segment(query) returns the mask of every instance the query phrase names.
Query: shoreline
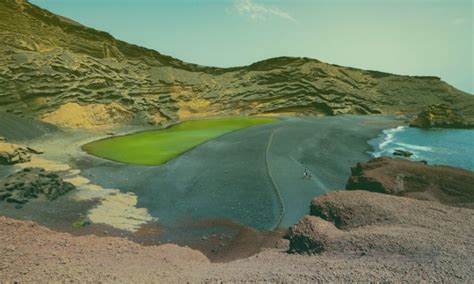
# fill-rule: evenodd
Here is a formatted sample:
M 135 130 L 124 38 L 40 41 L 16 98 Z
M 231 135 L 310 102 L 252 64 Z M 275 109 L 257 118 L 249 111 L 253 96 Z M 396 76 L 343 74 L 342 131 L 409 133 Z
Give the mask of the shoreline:
M 371 156 L 375 158 L 383 156 L 396 157 L 393 153 L 396 150 L 401 150 L 411 154 L 411 157 L 397 157 L 413 161 L 424 161 L 430 164 L 437 165 L 444 165 L 461 168 L 474 171 L 474 163 L 468 161 L 474 159 L 474 151 L 469 150 L 471 142 L 474 138 L 474 129 L 456 129 L 438 128 L 422 129 L 405 126 L 397 126 L 399 127 L 385 129 L 379 136 L 367 142 L 373 149 L 368 152 Z
M 78 193 L 83 192 L 82 187 L 98 186 L 103 189 L 117 189 L 120 194 L 131 193 L 136 199 L 134 207 L 139 208 L 144 208 L 152 218 L 158 217 L 157 228 L 162 236 L 153 241 L 154 237 L 150 236 L 139 239 L 143 242 L 148 242 L 156 244 L 168 242 L 169 237 L 172 242 L 185 244 L 197 243 L 196 247 L 200 247 L 208 252 L 216 249 L 206 245 L 200 239 L 213 233 L 200 233 L 194 241 L 181 241 L 168 236 L 181 221 L 173 221 L 174 217 L 168 221 L 159 213 L 153 212 L 154 205 L 145 202 L 157 200 L 153 190 L 154 186 L 143 184 L 143 180 L 153 184 L 157 182 L 171 186 L 163 179 L 168 171 L 177 171 L 177 167 L 190 165 L 190 169 L 178 170 L 192 175 L 194 171 L 197 177 L 202 175 L 203 171 L 209 171 L 209 164 L 215 163 L 216 168 L 206 175 L 223 178 L 221 182 L 210 185 L 203 184 L 203 192 L 185 197 L 195 199 L 194 204 L 199 206 L 202 202 L 201 196 L 213 196 L 213 191 L 205 192 L 206 188 L 219 188 L 223 186 L 230 186 L 229 181 L 240 181 L 242 177 L 232 176 L 249 167 L 244 164 L 235 168 L 223 169 L 219 164 L 235 165 L 235 159 L 243 159 L 242 152 L 233 146 L 238 141 L 245 141 L 249 150 L 256 148 L 252 145 L 259 145 L 260 141 L 266 142 L 261 145 L 263 152 L 248 153 L 251 160 L 265 152 L 265 160 L 268 166 L 257 166 L 256 178 L 265 176 L 263 172 L 270 171 L 282 192 L 282 196 L 289 213 L 283 217 L 283 228 L 294 224 L 306 211 L 308 201 L 317 195 L 326 192 L 326 190 L 319 191 L 318 187 L 323 187 L 331 190 L 343 188 L 346 178 L 350 174 L 348 165 L 354 161 L 369 158 L 365 153 L 366 149 L 369 145 L 364 137 L 373 135 L 388 124 L 399 123 L 394 120 L 378 116 L 350 116 L 346 117 L 324 117 L 312 118 L 288 117 L 274 125 L 265 125 L 260 128 L 246 129 L 211 140 L 191 151 L 162 166 L 145 168 L 140 166 L 126 165 L 116 163 L 92 156 L 80 150 L 80 145 L 105 135 L 99 131 L 65 130 L 67 134 L 63 138 L 63 133 L 53 134 L 46 138 L 40 138 L 32 143 L 34 147 L 45 148 L 44 159 L 51 159 L 69 166 L 75 175 L 87 180 L 86 184 L 78 184 Z M 47 219 L 51 227 L 61 228 L 65 231 L 72 231 L 68 226 L 77 220 L 79 213 L 84 214 L 107 200 L 108 196 L 97 196 L 94 201 L 85 207 L 70 213 L 62 225 L 55 220 L 54 214 L 64 215 L 60 206 L 55 205 L 51 208 L 38 215 Z M 98 224 L 87 229 L 100 235 L 107 230 L 107 235 L 128 236 L 133 239 L 132 234 L 103 225 Z M 264 203 L 267 209 L 268 222 L 272 223 L 272 206 L 269 202 L 275 197 L 262 191 Z M 325 145 L 334 134 L 340 137 L 336 143 L 329 143 L 334 147 L 328 151 L 320 151 L 321 145 L 313 140 L 322 137 L 321 144 Z M 229 192 L 239 192 L 238 189 L 248 186 L 267 190 L 271 192 L 268 181 L 258 186 L 252 182 L 234 186 L 237 186 Z M 264 151 L 268 137 L 274 127 L 283 127 L 276 136 L 268 153 Z M 301 168 L 304 164 L 315 174 L 312 181 L 301 180 Z M 241 195 L 235 195 L 236 200 L 250 200 L 255 199 L 255 193 Z M 346 159 L 354 153 L 359 153 L 350 161 L 339 160 L 337 164 L 332 163 L 336 154 Z M 235 215 L 238 218 L 247 218 L 251 220 L 265 212 L 258 208 L 259 213 L 244 215 Z M 213 218 L 237 221 L 233 215 L 222 215 L 213 215 Z M 26 209 L 22 212 L 32 211 L 27 215 L 36 216 L 42 205 L 38 204 L 36 209 L 31 210 Z M 215 155 L 215 159 L 210 161 L 207 153 L 215 151 L 221 149 Z M 131 127 L 125 127 L 114 131 L 118 133 L 129 132 Z M 228 256 L 219 252 L 215 258 L 223 257 L 229 259 L 233 259 L 232 255 Z M 179 208 L 167 209 L 157 207 L 161 212 L 179 210 Z M 184 184 L 177 187 L 172 191 L 181 191 L 188 185 Z M 24 219 L 18 211 L 12 210 L 8 214 L 13 217 L 19 214 Z M 247 225 L 252 232 L 252 225 L 239 222 L 245 231 Z M 151 219 L 137 227 L 138 229 L 147 227 Z M 228 162 L 222 162 L 223 153 L 230 157 Z M 309 155 L 317 155 L 315 160 L 304 160 Z M 263 231 L 257 235 L 267 235 L 266 228 L 259 228 Z M 257 199 L 252 206 L 258 206 L 263 203 Z M 348 140 L 351 146 L 358 145 L 357 148 L 347 149 Z M 283 158 L 280 153 L 289 153 L 289 157 Z M 231 251 L 235 248 L 225 247 L 224 251 Z M 194 185 L 194 178 L 190 177 L 188 181 Z M 238 212 L 245 212 L 245 208 L 237 208 Z M 315 129 L 326 130 L 314 134 Z M 266 224 L 261 221 L 253 220 L 257 224 Z M 336 177 L 338 186 L 332 186 Z M 71 209 L 76 207 L 71 199 Z M 253 248 L 253 253 L 258 252 L 258 248 Z M 175 202 L 181 202 L 178 195 Z M 206 216 L 203 220 L 213 220 Z M 199 218 L 190 222 L 200 222 Z M 205 207 L 214 206 L 204 203 Z M 207 160 L 203 163 L 203 154 Z M 144 187 L 141 191 L 135 187 Z M 218 242 L 217 249 L 222 250 Z M 358 143 L 354 140 L 356 134 Z M 232 206 L 224 206 L 223 210 L 227 208 Z M 369 124 L 368 129 L 364 124 Z M 160 176 L 154 177 L 161 172 Z M 225 229 L 222 233 L 227 234 Z M 304 144 L 304 148 L 299 147 Z M 150 226 L 154 226 L 152 221 Z M 297 188 L 298 192 L 293 191 Z

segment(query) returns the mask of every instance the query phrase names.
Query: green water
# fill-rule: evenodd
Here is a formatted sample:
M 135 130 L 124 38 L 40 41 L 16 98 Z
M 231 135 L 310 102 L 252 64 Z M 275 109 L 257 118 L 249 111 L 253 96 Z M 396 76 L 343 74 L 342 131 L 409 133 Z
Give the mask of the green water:
M 93 155 L 107 159 L 124 163 L 149 166 L 154 165 L 160 165 L 200 144 L 217 137 L 236 130 L 249 127 L 260 124 L 274 122 L 278 119 L 270 118 L 246 117 L 239 117 L 237 118 L 215 119 L 187 121 L 165 129 L 142 132 L 124 136 L 120 136 L 101 140 L 90 143 L 83 146 L 83 150 Z

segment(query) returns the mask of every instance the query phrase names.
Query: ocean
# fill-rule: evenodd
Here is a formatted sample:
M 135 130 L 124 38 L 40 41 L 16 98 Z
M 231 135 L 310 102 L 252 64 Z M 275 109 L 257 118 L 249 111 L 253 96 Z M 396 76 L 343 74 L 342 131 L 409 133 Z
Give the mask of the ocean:
M 393 153 L 395 149 L 405 150 L 414 154 L 408 159 L 416 161 L 424 160 L 433 165 L 447 165 L 466 169 L 474 171 L 474 130 L 458 129 L 423 129 L 400 126 L 399 127 L 385 130 L 377 138 L 373 139 L 368 142 L 374 149 L 371 153 L 374 157 L 387 156 L 393 157 Z

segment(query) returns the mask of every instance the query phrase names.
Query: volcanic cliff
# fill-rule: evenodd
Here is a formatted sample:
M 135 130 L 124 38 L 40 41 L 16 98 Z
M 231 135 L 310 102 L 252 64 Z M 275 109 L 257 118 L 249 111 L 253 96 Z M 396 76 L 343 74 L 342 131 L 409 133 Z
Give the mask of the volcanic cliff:
M 435 77 L 404 76 L 332 65 L 314 59 L 282 57 L 265 60 L 247 66 L 231 68 L 206 67 L 187 63 L 155 51 L 117 40 L 107 33 L 89 28 L 69 19 L 51 13 L 23 0 L 1 0 L 0 6 L 0 110 L 13 112 L 22 116 L 33 117 L 65 127 L 92 127 L 136 121 L 154 124 L 203 116 L 272 114 L 314 115 L 363 114 L 413 114 L 421 108 L 431 104 L 446 104 L 470 120 L 474 115 L 474 97 L 455 88 Z

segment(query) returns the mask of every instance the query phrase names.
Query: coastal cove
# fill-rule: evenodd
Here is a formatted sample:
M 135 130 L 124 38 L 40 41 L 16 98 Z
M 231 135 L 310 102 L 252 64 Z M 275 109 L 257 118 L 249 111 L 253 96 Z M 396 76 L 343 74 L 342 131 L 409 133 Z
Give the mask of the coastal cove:
M 100 1 L 0 0 L 0 261 L 0 283 L 67 283 L 470 283 L 474 283 L 474 99 L 472 63 L 473 16 L 471 0 L 401 1 L 268 1 L 264 0 L 200 1 Z
M 474 171 L 474 129 L 444 129 L 440 128 L 426 129 L 413 128 L 404 126 L 384 130 L 378 137 L 369 141 L 369 144 L 373 147 L 372 156 L 376 157 L 385 156 L 393 156 L 393 152 L 398 149 L 412 153 L 414 154 L 408 159 L 416 161 L 425 161 L 429 164 L 436 165 L 445 165 L 463 168 L 469 170 Z
M 44 158 L 61 161 L 80 172 L 80 177 L 67 179 L 76 183 L 77 190 L 74 194 L 65 196 L 61 202 L 50 202 L 46 208 L 41 202 L 32 202 L 20 210 L 3 206 L 0 213 L 6 216 L 36 221 L 56 229 L 76 233 L 101 231 L 103 226 L 108 227 L 108 234 L 124 234 L 134 240 L 151 244 L 172 242 L 201 249 L 210 256 L 232 254 L 243 233 L 260 234 L 278 227 L 285 228 L 292 225 L 309 211 L 308 203 L 314 197 L 330 191 L 343 189 L 350 174 L 350 167 L 360 161 L 368 160 L 370 147 L 366 142 L 376 136 L 383 130 L 403 123 L 390 117 L 378 116 L 339 116 L 335 117 L 281 117 L 279 121 L 241 129 L 205 142 L 160 166 L 150 166 L 123 164 L 86 154 L 79 149 L 85 143 L 96 140 L 90 131 L 62 130 L 68 133 L 53 134 L 33 140 L 30 145 L 45 150 Z M 84 229 L 72 230 L 70 226 L 82 215 L 92 217 L 95 222 Z M 113 195 L 77 202 L 73 197 L 111 191 Z M 224 240 L 218 242 L 212 241 L 211 235 L 226 236 Z M 158 233 L 143 237 L 143 230 L 158 230 Z M 305 169 L 313 175 L 311 179 L 303 179 L 303 173 Z M 128 223 L 133 224 L 129 230 L 120 230 Z M 124 133 L 117 129 L 117 135 Z M 91 191 L 95 187 L 103 189 Z M 222 242 L 227 246 L 220 246 Z

